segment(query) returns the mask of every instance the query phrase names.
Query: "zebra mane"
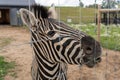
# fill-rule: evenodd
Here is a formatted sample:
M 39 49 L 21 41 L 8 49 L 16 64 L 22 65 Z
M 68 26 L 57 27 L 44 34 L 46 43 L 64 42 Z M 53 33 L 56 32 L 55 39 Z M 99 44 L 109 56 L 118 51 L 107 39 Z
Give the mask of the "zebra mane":
M 33 4 L 35 5 L 31 5 L 33 6 L 31 7 L 33 12 L 34 12 L 36 18 L 48 18 L 49 14 L 48 13 L 48 9 L 45 7 L 39 4 Z

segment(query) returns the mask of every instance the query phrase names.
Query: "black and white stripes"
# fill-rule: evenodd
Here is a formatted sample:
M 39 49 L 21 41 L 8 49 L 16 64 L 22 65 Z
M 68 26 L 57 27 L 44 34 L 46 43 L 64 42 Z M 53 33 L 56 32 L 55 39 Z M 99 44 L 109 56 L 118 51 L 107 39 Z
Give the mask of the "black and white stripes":
M 89 66 L 92 62 L 94 64 L 92 65 L 93 67 L 96 63 L 91 59 L 95 59 L 101 56 L 101 48 L 98 42 L 94 40 L 94 39 L 83 32 L 76 30 L 75 30 L 62 22 L 59 21 L 51 18 L 49 18 L 48 10 L 45 8 L 38 5 L 35 5 L 31 7 L 33 12 L 27 11 L 29 10 L 21 9 L 20 11 L 22 19 L 23 20 L 25 24 L 29 25 L 30 29 L 32 29 L 31 32 L 31 36 L 33 43 L 32 42 L 32 47 L 34 51 L 35 55 L 35 57 L 33 61 L 32 70 L 32 79 L 35 80 L 67 80 L 67 64 L 73 64 L 82 65 L 85 61 L 89 63 L 90 64 L 86 64 L 89 68 Z M 95 49 L 97 51 L 93 51 L 94 49 L 97 45 L 97 49 Z M 28 20 L 26 20 L 26 16 L 28 16 Z M 91 43 L 94 41 L 95 43 Z M 96 42 L 98 44 L 95 44 Z

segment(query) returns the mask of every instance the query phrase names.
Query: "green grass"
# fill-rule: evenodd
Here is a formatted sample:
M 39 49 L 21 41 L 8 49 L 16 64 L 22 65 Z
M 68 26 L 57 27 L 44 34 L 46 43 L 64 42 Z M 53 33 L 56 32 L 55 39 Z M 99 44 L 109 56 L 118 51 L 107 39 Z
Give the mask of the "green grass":
M 109 30 L 107 31 L 106 32 L 104 27 L 103 29 L 105 30 L 102 30 L 101 38 L 101 42 L 104 48 L 105 47 L 109 49 L 120 51 L 120 27 L 116 27 L 112 25 L 107 28 Z M 106 34 L 107 33 L 107 35 L 103 35 Z
M 96 9 L 92 8 L 86 8 L 72 7 L 60 7 L 56 8 L 56 9 L 59 15 L 59 9 L 60 11 L 60 15 L 61 21 L 62 21 L 66 22 L 68 18 L 72 19 L 72 23 L 77 24 L 75 23 L 80 23 L 80 19 L 81 17 L 81 22 L 84 23 L 91 23 L 95 22 L 95 15 Z
M 114 25 L 107 26 L 103 25 L 101 25 L 101 35 L 100 42 L 102 46 L 102 47 L 113 50 L 120 51 L 120 27 L 118 27 Z M 72 25 L 72 27 L 83 31 L 92 36 L 95 38 L 97 38 L 97 33 L 96 35 L 97 31 L 96 33 L 97 27 L 98 26 L 91 24 L 87 24 L 86 26 Z
M 15 63 L 13 62 L 7 62 L 3 59 L 5 58 L 0 56 L 0 80 L 4 80 L 5 75 L 7 75 L 11 68 L 12 69 L 13 69 L 15 65 Z

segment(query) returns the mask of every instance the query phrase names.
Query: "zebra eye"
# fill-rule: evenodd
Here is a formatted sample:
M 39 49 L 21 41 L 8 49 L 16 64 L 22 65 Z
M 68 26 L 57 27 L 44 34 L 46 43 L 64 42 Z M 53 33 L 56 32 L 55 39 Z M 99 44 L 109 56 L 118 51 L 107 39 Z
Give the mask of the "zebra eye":
M 54 31 L 50 31 L 46 34 L 50 37 L 53 37 L 54 36 L 56 32 Z

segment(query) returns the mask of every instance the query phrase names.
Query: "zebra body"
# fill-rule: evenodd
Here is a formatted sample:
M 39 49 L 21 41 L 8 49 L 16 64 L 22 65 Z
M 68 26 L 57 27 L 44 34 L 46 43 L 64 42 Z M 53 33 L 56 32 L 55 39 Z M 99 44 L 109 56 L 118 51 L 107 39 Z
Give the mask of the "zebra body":
M 96 62 L 91 59 L 98 59 L 100 57 L 101 53 L 101 48 L 98 42 L 94 40 L 94 39 L 83 32 L 76 30 L 75 30 L 62 22 L 56 20 L 51 18 L 49 18 L 48 10 L 41 6 L 35 5 L 32 9 L 33 12 L 31 12 L 25 9 L 21 9 L 20 11 L 23 22 L 28 26 L 29 26 L 31 33 L 31 38 L 33 42 L 32 45 L 35 55 L 32 66 L 32 76 L 33 80 L 67 80 L 67 76 L 66 78 L 67 72 L 67 64 L 74 64 L 81 65 L 85 63 L 85 62 L 89 62 L 86 64 L 88 67 L 92 67 L 98 62 Z M 94 49 L 95 48 L 97 49 Z

